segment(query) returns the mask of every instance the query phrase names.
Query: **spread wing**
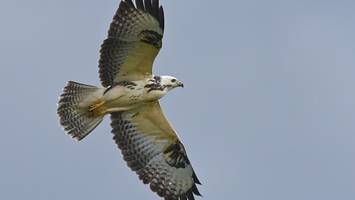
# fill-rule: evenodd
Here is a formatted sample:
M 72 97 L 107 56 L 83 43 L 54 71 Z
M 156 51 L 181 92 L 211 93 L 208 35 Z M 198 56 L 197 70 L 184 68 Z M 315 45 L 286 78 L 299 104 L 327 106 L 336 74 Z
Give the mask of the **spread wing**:
M 196 185 L 200 183 L 194 172 L 183 145 L 179 140 L 177 136 L 167 120 L 164 116 L 158 101 L 156 101 L 142 106 L 134 110 L 114 113 L 111 115 L 114 139 L 121 151 L 124 159 L 132 170 L 136 172 L 140 179 L 146 184 L 150 184 L 150 188 L 160 196 L 165 198 L 165 200 L 194 200 L 194 195 L 200 195 Z
M 136 0 L 136 7 L 131 0 L 123 0 L 120 4 L 111 24 L 108 33 L 108 37 L 102 44 L 100 52 L 99 69 L 100 79 L 104 88 L 112 85 L 120 80 L 136 80 L 141 79 L 152 74 L 152 65 L 162 45 L 162 41 L 164 26 L 164 13 L 163 9 L 159 4 L 159 0 Z

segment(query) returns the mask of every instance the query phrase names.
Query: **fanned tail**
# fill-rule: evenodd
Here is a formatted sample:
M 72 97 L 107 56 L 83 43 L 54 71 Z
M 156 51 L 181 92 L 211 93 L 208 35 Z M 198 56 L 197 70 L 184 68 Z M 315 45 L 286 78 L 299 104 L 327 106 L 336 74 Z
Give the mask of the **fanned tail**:
M 65 131 L 74 138 L 80 140 L 87 136 L 88 134 L 98 126 L 103 119 L 104 115 L 100 115 L 94 112 L 97 107 L 96 105 L 100 105 L 100 99 L 103 94 L 104 89 L 93 86 L 83 84 L 71 81 L 70 80 L 64 89 L 63 93 L 60 97 L 57 112 L 60 119 L 60 123 L 64 128 Z

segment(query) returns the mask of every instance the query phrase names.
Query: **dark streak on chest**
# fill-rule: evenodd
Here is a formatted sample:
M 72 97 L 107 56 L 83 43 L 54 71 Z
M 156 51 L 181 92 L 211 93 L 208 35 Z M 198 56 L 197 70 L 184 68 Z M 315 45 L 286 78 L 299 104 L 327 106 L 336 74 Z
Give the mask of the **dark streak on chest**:
M 131 81 L 130 81 L 124 80 L 126 81 L 122 81 L 115 83 L 109 87 L 104 91 L 104 95 L 105 94 L 110 90 L 116 86 L 123 86 L 127 88 L 132 90 L 136 88 L 134 87 L 138 85 L 137 84 Z
M 161 85 L 161 77 L 159 76 L 154 76 L 154 78 L 148 81 L 151 83 L 145 85 L 144 88 L 149 88 L 148 93 L 154 90 L 158 90 L 162 91 L 166 88 L 165 87 Z

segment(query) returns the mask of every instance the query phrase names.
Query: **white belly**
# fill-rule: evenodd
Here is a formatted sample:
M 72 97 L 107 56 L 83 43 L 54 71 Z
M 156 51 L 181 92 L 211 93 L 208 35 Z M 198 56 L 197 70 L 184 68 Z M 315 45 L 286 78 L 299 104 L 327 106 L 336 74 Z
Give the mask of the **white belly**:
M 165 95 L 166 91 L 154 91 L 148 92 L 148 89 L 143 87 L 147 84 L 143 81 L 138 81 L 134 82 L 137 85 L 134 87 L 128 87 L 119 85 L 112 88 L 105 93 L 102 100 L 105 101 L 106 112 L 115 112 L 129 110 L 137 107 L 144 103 L 156 100 L 160 98 Z

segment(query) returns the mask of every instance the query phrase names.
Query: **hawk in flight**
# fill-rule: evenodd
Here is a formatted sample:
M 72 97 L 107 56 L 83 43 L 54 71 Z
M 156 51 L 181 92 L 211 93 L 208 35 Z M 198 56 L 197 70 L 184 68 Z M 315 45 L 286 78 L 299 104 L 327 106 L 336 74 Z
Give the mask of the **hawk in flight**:
M 196 185 L 200 183 L 192 167 L 185 150 L 176 133 L 164 115 L 158 100 L 174 88 L 183 87 L 182 82 L 171 76 L 158 76 L 152 74 L 152 65 L 161 47 L 164 30 L 164 14 L 163 7 L 159 5 L 159 0 L 136 0 L 135 4 L 130 0 L 122 0 L 108 31 L 108 36 L 101 46 L 99 65 L 99 75 L 103 87 L 97 87 L 69 81 L 60 97 L 57 111 L 61 124 L 69 135 L 79 140 L 84 138 L 97 127 L 106 115 L 110 114 L 113 137 L 122 153 L 127 164 L 139 177 L 144 184 L 149 184 L 151 189 L 166 200 L 194 200 L 194 195 L 200 195 Z

